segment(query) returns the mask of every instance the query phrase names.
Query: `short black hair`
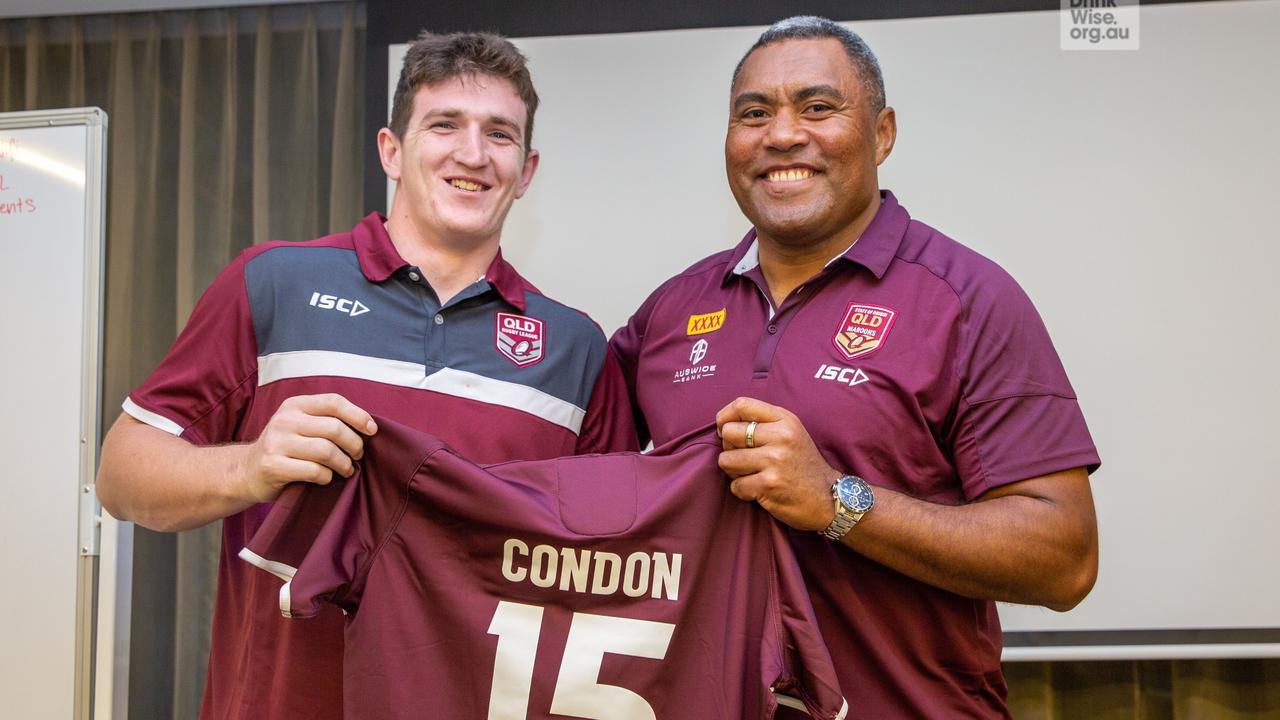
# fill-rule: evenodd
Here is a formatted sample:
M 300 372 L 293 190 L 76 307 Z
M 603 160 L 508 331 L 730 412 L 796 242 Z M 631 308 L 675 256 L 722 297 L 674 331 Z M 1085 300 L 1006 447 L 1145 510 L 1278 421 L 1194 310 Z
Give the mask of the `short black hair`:
M 760 48 L 790 40 L 821 39 L 829 38 L 838 40 L 844 47 L 865 88 L 873 113 L 877 113 L 886 106 L 883 75 L 877 58 L 863 39 L 852 31 L 829 19 L 816 16 L 794 16 L 776 22 L 765 30 L 737 64 L 732 77 L 731 87 L 736 85 L 743 66 L 750 55 Z

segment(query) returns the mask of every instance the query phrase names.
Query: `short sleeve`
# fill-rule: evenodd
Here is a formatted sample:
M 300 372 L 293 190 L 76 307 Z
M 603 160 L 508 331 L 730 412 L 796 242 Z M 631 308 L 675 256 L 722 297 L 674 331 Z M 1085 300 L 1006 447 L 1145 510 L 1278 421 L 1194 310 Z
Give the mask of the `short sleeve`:
M 289 485 L 273 505 L 265 520 L 239 557 L 285 580 L 280 596 L 280 609 L 286 617 L 309 617 L 315 615 L 323 602 L 330 602 L 350 612 L 358 609 L 364 589 L 364 580 L 381 547 L 396 531 L 408 502 L 410 485 L 425 459 L 444 446 L 438 439 L 411 430 L 384 417 L 374 416 L 380 431 L 366 441 L 365 453 L 351 479 L 337 478 L 325 486 L 299 482 Z
M 611 347 L 607 351 L 600 373 L 595 382 L 577 442 L 576 451 L 580 454 L 634 451 L 639 449 L 627 386 L 616 356 Z
M 821 634 L 803 576 L 787 536 L 772 519 L 767 519 L 772 524 L 771 535 L 774 552 L 774 594 L 777 602 L 771 604 L 778 619 L 779 638 L 777 650 L 767 648 L 767 653 L 781 659 L 782 667 L 778 677 L 765 677 L 765 681 L 773 690 L 779 705 L 776 718 L 824 718 L 828 720 L 842 720 L 848 714 L 848 705 L 842 693 L 831 656 Z M 771 663 L 765 662 L 762 667 L 768 668 Z
M 637 396 L 637 377 L 639 360 L 649 321 L 662 293 L 671 281 L 667 282 L 652 293 L 630 318 L 627 323 L 616 331 L 609 341 L 610 353 L 616 357 L 627 393 L 626 398 L 632 413 L 634 426 L 640 446 L 647 445 L 652 438 L 647 424 L 641 412 Z
M 1001 272 L 980 285 L 969 298 L 961 297 L 965 305 L 956 365 L 961 391 L 950 441 L 966 498 L 970 500 L 995 487 L 1072 468 L 1087 467 L 1091 473 L 1101 463 L 1073 390 L 1043 322 L 1027 295 L 1007 274 Z
M 349 598 L 362 564 L 372 550 L 370 539 L 377 536 L 362 502 L 363 472 L 359 471 L 348 480 L 338 478 L 324 486 L 300 482 L 290 484 L 274 503 L 263 523 L 239 554 L 242 559 L 284 580 L 279 597 L 280 612 L 286 617 L 312 617 L 319 612 L 321 602 Z
M 143 383 L 126 398 L 122 409 L 136 419 L 197 444 L 211 444 L 233 440 L 241 419 L 256 389 L 257 351 L 252 317 L 245 281 L 245 267 L 251 251 L 247 251 L 220 272 L 196 305 L 186 325 L 164 358 Z

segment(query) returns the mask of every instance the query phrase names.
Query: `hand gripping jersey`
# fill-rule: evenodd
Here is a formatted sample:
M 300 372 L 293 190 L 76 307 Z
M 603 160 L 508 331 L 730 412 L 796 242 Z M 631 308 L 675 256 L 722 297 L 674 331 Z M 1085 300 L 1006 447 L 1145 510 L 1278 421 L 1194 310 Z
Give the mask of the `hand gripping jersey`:
M 721 445 L 711 432 L 677 449 L 476 466 L 434 438 L 378 417 L 379 432 L 368 443 L 358 474 L 323 487 L 301 483 L 288 487 L 240 556 L 286 580 L 280 592 L 280 608 L 288 617 L 310 617 L 327 601 L 347 611 L 343 693 L 346 718 L 554 719 L 667 720 L 793 717 L 844 718 L 846 707 L 786 535 L 764 510 L 733 498 L 715 461 Z

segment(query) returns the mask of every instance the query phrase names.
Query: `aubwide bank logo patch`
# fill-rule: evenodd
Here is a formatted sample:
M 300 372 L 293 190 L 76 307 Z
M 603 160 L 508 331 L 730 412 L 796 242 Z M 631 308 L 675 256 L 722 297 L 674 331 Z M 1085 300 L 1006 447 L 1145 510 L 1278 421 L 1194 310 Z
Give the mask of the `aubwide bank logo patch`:
M 886 339 L 897 313 L 892 309 L 855 302 L 850 302 L 832 342 L 845 358 L 851 359 L 869 354 L 882 346 Z
M 540 319 L 500 312 L 495 314 L 495 343 L 498 350 L 516 365 L 522 367 L 533 365 L 542 360 L 544 356 L 544 323 Z

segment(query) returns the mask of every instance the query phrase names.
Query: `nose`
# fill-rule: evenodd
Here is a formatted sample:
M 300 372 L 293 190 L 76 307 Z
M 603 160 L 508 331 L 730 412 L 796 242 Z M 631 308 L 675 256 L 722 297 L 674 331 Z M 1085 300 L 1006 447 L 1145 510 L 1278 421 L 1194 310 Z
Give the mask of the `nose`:
M 466 127 L 462 132 L 455 134 L 456 142 L 453 152 L 453 159 L 461 165 L 472 168 L 482 167 L 488 162 L 487 147 L 482 129 L 476 126 Z
M 786 152 L 807 143 L 808 135 L 796 114 L 791 109 L 783 109 L 774 116 L 769 123 L 765 137 L 766 144 L 769 149 Z

